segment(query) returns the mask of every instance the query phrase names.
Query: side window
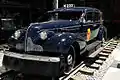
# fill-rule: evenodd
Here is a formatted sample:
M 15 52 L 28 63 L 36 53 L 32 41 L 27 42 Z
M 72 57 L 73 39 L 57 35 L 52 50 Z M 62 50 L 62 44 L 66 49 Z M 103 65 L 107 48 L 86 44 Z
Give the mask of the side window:
M 86 22 L 93 22 L 93 12 L 89 12 L 87 13 L 86 14 Z
M 99 22 L 100 20 L 100 14 L 97 12 L 95 12 L 94 16 L 94 20 L 95 22 Z

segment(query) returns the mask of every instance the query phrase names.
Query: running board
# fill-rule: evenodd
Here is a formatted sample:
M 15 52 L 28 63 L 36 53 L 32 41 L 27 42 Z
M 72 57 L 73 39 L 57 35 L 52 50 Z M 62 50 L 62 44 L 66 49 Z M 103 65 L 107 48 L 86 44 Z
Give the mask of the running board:
M 87 46 L 87 51 L 89 51 L 93 49 L 97 48 L 96 50 L 101 47 L 101 43 L 103 42 L 100 41 L 96 41 L 88 45 Z M 98 46 L 99 46 L 100 47 L 98 47 Z
M 88 45 L 87 45 L 86 49 L 89 53 L 89 55 L 95 51 L 99 49 L 97 48 L 100 48 L 102 46 L 102 42 L 100 41 L 96 41 L 92 43 Z

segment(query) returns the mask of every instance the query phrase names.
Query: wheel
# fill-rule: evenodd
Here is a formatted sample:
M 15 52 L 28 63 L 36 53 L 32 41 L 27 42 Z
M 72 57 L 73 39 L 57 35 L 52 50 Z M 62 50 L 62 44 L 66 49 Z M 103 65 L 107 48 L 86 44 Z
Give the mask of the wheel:
M 75 61 L 76 55 L 75 54 L 75 50 L 74 46 L 71 45 L 68 52 L 67 56 L 65 58 L 65 63 L 64 74 L 68 74 L 74 67 L 75 65 Z

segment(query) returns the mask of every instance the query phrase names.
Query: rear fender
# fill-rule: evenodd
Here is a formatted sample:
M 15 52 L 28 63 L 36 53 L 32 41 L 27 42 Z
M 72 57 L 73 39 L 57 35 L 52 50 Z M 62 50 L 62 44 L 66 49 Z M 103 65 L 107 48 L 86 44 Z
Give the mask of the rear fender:
M 105 41 L 107 38 L 107 30 L 105 26 L 101 25 L 97 38 L 99 39 L 97 40 L 102 40 L 103 34 L 104 34 Z

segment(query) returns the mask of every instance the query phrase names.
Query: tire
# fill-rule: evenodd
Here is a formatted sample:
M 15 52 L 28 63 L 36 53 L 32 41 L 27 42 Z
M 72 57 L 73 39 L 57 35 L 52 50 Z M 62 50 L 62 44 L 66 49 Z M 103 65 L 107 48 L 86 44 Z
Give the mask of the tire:
M 76 55 L 74 54 L 76 54 L 74 46 L 71 45 L 69 49 L 68 53 L 65 57 L 65 61 L 64 74 L 67 74 L 74 68 L 75 64 L 76 60 L 75 62 L 76 58 Z

